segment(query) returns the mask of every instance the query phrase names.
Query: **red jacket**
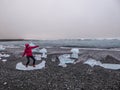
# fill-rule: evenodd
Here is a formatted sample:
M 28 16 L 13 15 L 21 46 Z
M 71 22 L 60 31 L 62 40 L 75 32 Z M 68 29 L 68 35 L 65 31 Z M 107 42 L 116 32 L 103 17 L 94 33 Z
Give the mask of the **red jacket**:
M 29 44 L 26 44 L 26 45 L 23 55 L 23 56 L 27 55 L 25 56 L 33 56 L 32 52 L 33 51 L 31 50 L 40 46 L 29 46 Z

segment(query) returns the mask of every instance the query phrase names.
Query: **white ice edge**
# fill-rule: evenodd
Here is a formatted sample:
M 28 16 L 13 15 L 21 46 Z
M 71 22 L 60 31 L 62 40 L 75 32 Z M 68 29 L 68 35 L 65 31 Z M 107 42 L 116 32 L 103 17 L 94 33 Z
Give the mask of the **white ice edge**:
M 0 45 L 0 50 L 5 50 L 5 47 L 2 45 Z
M 3 62 L 6 62 L 8 60 L 6 59 L 2 59 Z
M 41 55 L 35 55 L 35 59 L 37 60 L 41 60 Z
M 0 52 L 0 57 L 10 57 L 10 55 L 8 54 L 1 54 Z
M 100 66 L 105 68 L 108 69 L 116 70 L 120 69 L 120 64 L 101 64 Z
M 68 54 L 63 54 L 65 55 L 61 55 L 58 57 L 60 62 L 59 65 L 59 66 L 66 67 L 67 67 L 67 63 L 72 63 L 73 64 L 75 60 L 74 59 L 70 59 L 70 55 Z
M 113 64 L 105 63 L 101 63 L 101 62 L 94 59 L 90 59 L 92 58 L 89 59 L 83 63 L 86 64 L 87 64 L 91 66 L 92 67 L 94 67 L 96 64 L 96 66 L 100 66 L 104 68 L 109 69 L 115 70 L 120 69 L 120 64 Z
M 45 48 L 43 48 L 38 51 L 42 53 L 47 53 L 47 49 Z
M 21 63 L 23 62 L 19 62 L 16 66 L 16 69 L 19 70 L 32 70 L 43 69 L 45 66 L 46 61 L 42 61 L 41 63 L 35 66 L 36 67 L 30 66 L 26 67 L 26 66 Z

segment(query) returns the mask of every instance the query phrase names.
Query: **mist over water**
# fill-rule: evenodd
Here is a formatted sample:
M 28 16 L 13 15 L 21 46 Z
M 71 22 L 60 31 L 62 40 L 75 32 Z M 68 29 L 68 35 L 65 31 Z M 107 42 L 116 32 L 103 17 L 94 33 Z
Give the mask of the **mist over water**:
M 120 1 L 118 0 L 0 0 L 0 39 L 24 39 L 22 38 L 29 39 L 70 39 L 89 38 L 116 38 L 120 37 Z

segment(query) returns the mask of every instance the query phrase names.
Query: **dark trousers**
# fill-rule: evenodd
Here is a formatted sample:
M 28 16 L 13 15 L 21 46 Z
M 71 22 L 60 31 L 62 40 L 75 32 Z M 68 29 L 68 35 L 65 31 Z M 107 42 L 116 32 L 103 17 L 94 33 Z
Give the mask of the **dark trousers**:
M 36 61 L 34 57 L 32 56 L 27 56 L 27 61 L 26 65 L 28 65 L 30 62 L 30 57 L 33 61 L 33 65 L 35 65 L 35 61 Z

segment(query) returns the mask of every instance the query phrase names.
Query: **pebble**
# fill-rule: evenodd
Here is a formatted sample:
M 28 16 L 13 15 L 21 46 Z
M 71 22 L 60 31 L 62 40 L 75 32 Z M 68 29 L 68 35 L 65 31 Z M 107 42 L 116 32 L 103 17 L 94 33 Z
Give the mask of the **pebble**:
M 8 84 L 6 83 L 8 82 L 4 82 L 4 85 Z

